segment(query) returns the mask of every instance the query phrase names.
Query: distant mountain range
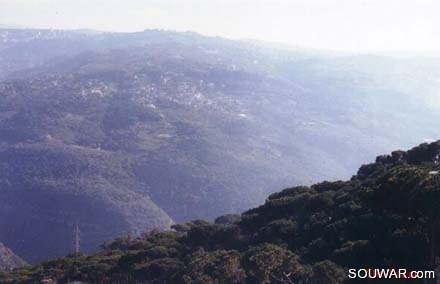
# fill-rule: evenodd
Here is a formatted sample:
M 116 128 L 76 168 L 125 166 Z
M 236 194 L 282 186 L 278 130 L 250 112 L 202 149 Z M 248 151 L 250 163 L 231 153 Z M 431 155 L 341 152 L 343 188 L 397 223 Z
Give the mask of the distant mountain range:
M 72 252 L 76 225 L 81 229 L 82 251 L 94 251 L 104 241 L 123 234 L 137 234 L 145 230 L 168 228 L 173 222 L 201 218 L 212 219 L 219 215 L 241 211 L 261 202 L 274 190 L 294 184 L 310 184 L 317 180 L 347 178 L 356 167 L 379 153 L 437 138 L 440 115 L 440 60 L 433 58 L 411 58 L 397 59 L 383 56 L 338 54 L 205 37 L 192 33 L 149 31 L 128 34 L 75 31 L 2 29 L 0 33 L 0 186 L 0 241 L 30 263 Z

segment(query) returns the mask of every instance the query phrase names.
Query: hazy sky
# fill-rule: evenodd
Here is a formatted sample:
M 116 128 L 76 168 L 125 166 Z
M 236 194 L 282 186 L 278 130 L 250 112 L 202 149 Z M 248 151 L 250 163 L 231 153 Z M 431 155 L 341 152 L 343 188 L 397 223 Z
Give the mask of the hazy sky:
M 216 35 L 234 38 L 258 39 L 285 43 L 300 46 L 330 49 L 364 51 L 391 50 L 440 51 L 440 0 L 434 0 L 121 0 L 0 0 L 0 25 L 14 26 L 75 29 L 80 28 L 119 31 L 135 31 L 153 28 L 168 29 L 183 31 L 189 30 L 208 35 Z

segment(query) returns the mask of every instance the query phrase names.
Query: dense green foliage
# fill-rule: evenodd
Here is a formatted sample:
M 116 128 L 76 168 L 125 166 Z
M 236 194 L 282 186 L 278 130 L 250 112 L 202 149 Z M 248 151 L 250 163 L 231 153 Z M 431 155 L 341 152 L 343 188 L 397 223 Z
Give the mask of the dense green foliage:
M 295 187 L 270 195 L 264 205 L 248 211 L 239 216 L 228 215 L 218 218 L 215 223 L 198 220 L 183 224 L 174 225 L 172 231 L 152 232 L 137 238 L 123 237 L 103 245 L 101 253 L 94 255 L 72 255 L 62 259 L 43 263 L 34 267 L 27 267 L 0 276 L 0 283 L 37 283 L 42 279 L 54 279 L 64 283 L 75 279 L 89 283 L 310 283 L 342 283 L 347 281 L 346 268 L 397 267 L 417 270 L 435 268 L 435 258 L 440 255 L 440 228 L 438 220 L 440 216 L 440 189 L 439 168 L 440 142 L 430 144 L 423 144 L 407 152 L 397 151 L 390 155 L 378 157 L 375 163 L 362 166 L 357 174 L 350 181 L 324 182 L 308 187 Z
M 251 42 L 208 37 L 190 33 L 147 31 L 135 33 L 105 33 L 85 31 L 27 30 L 0 30 L 0 241 L 31 264 L 72 253 L 75 225 L 81 229 L 81 250 L 87 253 L 96 252 L 102 242 L 120 235 L 158 228 L 169 228 L 171 223 L 203 218 L 211 220 L 226 213 L 237 213 L 262 203 L 273 190 L 296 184 L 311 184 L 319 180 L 348 178 L 357 167 L 375 155 L 399 147 L 406 147 L 424 139 L 436 138 L 440 117 L 438 93 L 440 78 L 440 59 L 411 58 L 405 60 L 380 56 L 337 54 Z

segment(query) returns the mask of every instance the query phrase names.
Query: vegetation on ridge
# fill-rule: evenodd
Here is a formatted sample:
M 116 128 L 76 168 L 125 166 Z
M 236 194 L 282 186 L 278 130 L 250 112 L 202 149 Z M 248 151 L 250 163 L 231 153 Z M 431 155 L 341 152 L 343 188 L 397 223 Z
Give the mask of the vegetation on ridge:
M 151 232 L 138 238 L 122 237 L 103 245 L 101 253 L 94 255 L 72 255 L 62 259 L 46 262 L 36 266 L 18 269 L 0 276 L 0 283 L 38 283 L 45 278 L 64 283 L 75 280 L 90 283 L 341 283 L 348 282 L 346 269 L 375 267 L 406 268 L 410 270 L 435 269 L 435 260 L 440 254 L 440 227 L 438 221 L 440 214 L 439 143 L 423 144 L 406 152 L 398 151 L 377 158 L 375 163 L 362 166 L 350 181 L 324 182 L 309 187 L 303 186 L 290 188 L 269 196 L 264 205 L 248 211 L 239 216 L 222 216 L 213 223 L 198 220 L 183 224 L 174 225 L 171 231 Z
M 73 251 L 74 228 L 77 224 L 82 232 L 81 245 L 85 253 L 97 252 L 101 243 L 121 235 L 157 228 L 169 228 L 171 223 L 203 218 L 210 220 L 226 213 L 237 213 L 262 203 L 273 190 L 296 184 L 311 184 L 322 179 L 346 179 L 360 165 L 375 155 L 399 147 L 406 147 L 424 139 L 430 139 L 438 134 L 440 80 L 440 59 L 419 57 L 405 59 L 366 55 L 337 54 L 203 36 L 192 33 L 149 31 L 134 33 L 108 33 L 73 31 L 0 29 L 0 241 L 30 264 L 63 256 Z

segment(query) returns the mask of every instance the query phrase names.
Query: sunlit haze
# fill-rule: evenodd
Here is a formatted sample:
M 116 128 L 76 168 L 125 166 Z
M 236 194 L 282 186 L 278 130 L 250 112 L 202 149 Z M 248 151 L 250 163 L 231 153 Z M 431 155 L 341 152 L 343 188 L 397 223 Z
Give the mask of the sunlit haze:
M 109 31 L 137 31 L 147 29 L 161 29 L 198 32 L 203 34 L 245 39 L 255 39 L 286 43 L 291 45 L 326 49 L 362 51 L 396 50 L 405 51 L 440 51 L 440 19 L 437 14 L 440 9 L 440 2 L 433 0 L 272 0 L 131 0 L 120 1 L 108 0 L 0 0 L 0 22 L 1 26 L 68 29 L 93 29 Z

